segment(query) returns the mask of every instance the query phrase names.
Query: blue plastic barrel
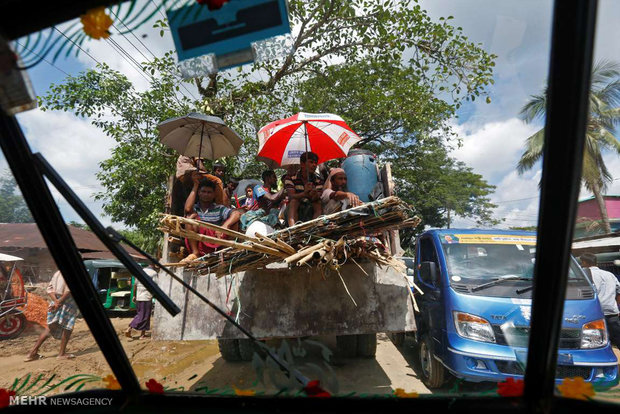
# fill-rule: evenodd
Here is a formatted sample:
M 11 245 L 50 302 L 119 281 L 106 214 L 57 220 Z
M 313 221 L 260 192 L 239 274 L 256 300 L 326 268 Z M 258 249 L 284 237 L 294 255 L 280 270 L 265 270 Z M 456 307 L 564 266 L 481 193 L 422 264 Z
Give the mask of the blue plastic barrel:
M 347 176 L 347 183 L 348 191 L 356 194 L 362 201 L 366 202 L 370 201 L 369 195 L 372 191 L 378 181 L 375 155 L 371 151 L 359 149 L 355 149 L 350 151 L 342 166 Z

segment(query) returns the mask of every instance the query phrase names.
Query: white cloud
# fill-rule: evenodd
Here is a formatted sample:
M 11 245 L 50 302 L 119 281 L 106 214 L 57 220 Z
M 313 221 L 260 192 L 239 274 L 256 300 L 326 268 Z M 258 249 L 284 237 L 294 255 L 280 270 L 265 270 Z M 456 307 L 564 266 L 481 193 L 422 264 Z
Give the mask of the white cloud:
M 100 169 L 98 163 L 109 157 L 114 141 L 106 136 L 102 131 L 91 125 L 89 120 L 78 118 L 72 114 L 51 111 L 46 112 L 36 109 L 20 114 L 18 118 L 33 152 L 40 152 L 86 205 L 106 225 L 112 224 L 110 219 L 102 216 L 102 203 L 94 200 L 93 194 L 102 190 L 94 174 Z M 66 221 L 82 221 L 56 190 L 52 188 L 52 193 L 60 208 Z
M 464 162 L 491 184 L 496 185 L 496 190 L 490 197 L 491 201 L 499 206 L 494 210 L 494 217 L 506 220 L 498 227 L 523 226 L 535 225 L 538 211 L 538 184 L 540 180 L 540 165 L 520 176 L 516 171 L 516 165 L 524 147 L 525 140 L 537 130 L 536 126 L 526 124 L 517 118 L 512 118 L 501 122 L 491 122 L 478 127 L 476 121 L 454 126 L 455 131 L 463 138 L 463 145 L 452 152 L 452 156 L 459 160 Z M 468 227 L 476 226 L 474 222 L 468 219 L 456 219 L 454 225 Z
M 537 127 L 526 124 L 517 118 L 512 118 L 505 121 L 487 123 L 478 128 L 468 123 L 455 126 L 454 130 L 463 138 L 462 146 L 454 151 L 452 155 L 474 169 L 476 173 L 480 174 L 488 181 L 492 183 L 499 182 L 503 176 L 514 170 L 518 160 L 523 150 L 525 139 L 537 131 Z

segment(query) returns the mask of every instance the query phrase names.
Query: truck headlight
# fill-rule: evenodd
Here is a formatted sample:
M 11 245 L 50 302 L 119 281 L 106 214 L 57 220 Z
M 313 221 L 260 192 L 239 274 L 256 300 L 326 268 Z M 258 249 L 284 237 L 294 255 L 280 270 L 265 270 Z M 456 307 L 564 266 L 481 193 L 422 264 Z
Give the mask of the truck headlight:
M 459 335 L 465 338 L 485 342 L 490 342 L 495 343 L 495 336 L 491 324 L 485 319 L 471 314 L 460 312 L 453 312 L 454 321 L 456 330 Z
M 606 346 L 608 342 L 608 338 L 607 334 L 606 323 L 604 319 L 597 320 L 587 323 L 582 326 L 581 343 L 581 348 L 598 348 Z

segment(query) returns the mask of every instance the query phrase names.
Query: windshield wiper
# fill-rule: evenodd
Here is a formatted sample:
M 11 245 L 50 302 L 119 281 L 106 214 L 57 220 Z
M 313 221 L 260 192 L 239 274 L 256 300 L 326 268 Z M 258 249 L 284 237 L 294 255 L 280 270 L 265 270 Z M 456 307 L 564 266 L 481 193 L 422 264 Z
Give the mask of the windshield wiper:
M 502 276 L 495 279 L 489 282 L 484 283 L 476 286 L 470 289 L 471 292 L 473 292 L 497 285 L 507 281 L 520 280 L 527 280 L 529 281 L 533 279 L 527 278 L 515 275 L 505 275 L 507 276 Z
M 534 288 L 533 283 L 532 285 L 522 289 L 517 289 L 516 292 L 518 294 L 522 294 L 527 292 L 533 289 Z

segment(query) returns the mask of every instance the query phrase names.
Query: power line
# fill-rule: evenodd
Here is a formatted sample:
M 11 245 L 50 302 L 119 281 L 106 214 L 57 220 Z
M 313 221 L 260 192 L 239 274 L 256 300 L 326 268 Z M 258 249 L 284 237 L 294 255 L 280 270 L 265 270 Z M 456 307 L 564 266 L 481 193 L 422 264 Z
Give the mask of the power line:
M 120 47 L 116 42 L 108 38 L 109 39 L 106 39 L 108 42 L 117 53 L 134 69 L 149 82 L 152 80 L 144 74 L 142 70 L 135 67 L 135 63 L 131 60 L 126 57 L 124 53 L 120 49 L 118 50 L 117 51 L 116 47 Z
M 102 64 L 79 45 L 73 40 L 70 38 L 63 32 L 56 27 L 54 25 L 53 29 L 55 29 L 57 31 L 68 40 L 76 46 L 83 52 L 87 55 L 98 64 L 101 65 L 103 65 Z
M 35 51 L 26 47 L 17 41 L 14 42 L 24 49 L 32 53 L 36 56 L 41 60 L 47 63 L 63 73 L 67 76 L 70 76 L 70 74 L 55 65 L 54 64 L 35 52 Z
M 508 200 L 497 201 L 493 201 L 494 204 L 498 204 L 507 203 L 511 202 L 522 201 L 539 198 L 540 197 L 538 194 L 537 196 L 525 198 Z
M 152 55 L 155 60 L 157 57 L 135 34 L 124 22 L 115 12 L 110 9 L 110 11 L 135 39 Z M 146 61 L 150 63 L 150 59 L 132 42 L 129 39 L 126 35 L 119 30 L 116 26 L 112 25 L 118 32 L 120 34 L 124 37 L 129 44 L 133 47 L 143 56 Z M 198 100 L 186 86 L 181 82 L 180 85 L 194 100 Z M 179 75 L 172 73 L 178 78 L 179 78 Z
M 153 4 L 156 8 L 156 10 L 158 10 L 160 14 L 163 18 L 163 19 L 167 19 L 167 18 L 161 11 L 159 7 L 159 6 L 156 5 L 153 0 L 150 0 L 151 4 Z

